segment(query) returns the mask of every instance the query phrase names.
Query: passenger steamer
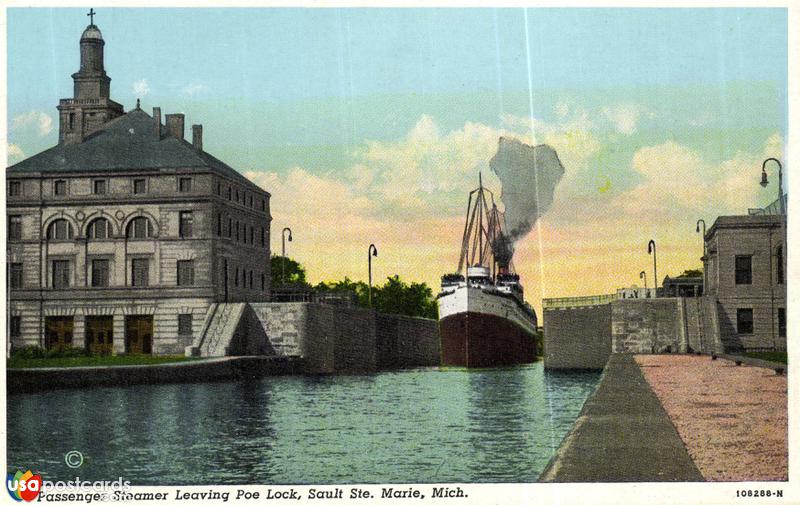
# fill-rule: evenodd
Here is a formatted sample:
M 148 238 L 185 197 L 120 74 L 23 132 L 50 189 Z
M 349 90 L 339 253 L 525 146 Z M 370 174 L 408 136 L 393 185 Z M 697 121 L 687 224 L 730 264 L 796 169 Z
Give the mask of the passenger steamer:
M 443 275 L 438 301 L 440 321 L 441 359 L 442 366 L 485 367 L 509 365 L 533 362 L 536 357 L 537 313 L 524 301 L 522 285 L 511 263 L 513 249 L 505 229 L 505 218 L 495 205 L 492 193 L 479 183 L 479 187 L 470 193 L 460 259 L 457 273 Z

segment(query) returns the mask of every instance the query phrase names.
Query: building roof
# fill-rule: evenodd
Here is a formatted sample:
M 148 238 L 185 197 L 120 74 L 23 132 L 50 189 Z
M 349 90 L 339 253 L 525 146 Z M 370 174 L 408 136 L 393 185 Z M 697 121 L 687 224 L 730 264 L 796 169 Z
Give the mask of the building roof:
M 102 34 L 97 26 L 91 23 L 84 31 L 80 39 L 96 39 L 103 40 Z
M 162 169 L 189 168 L 207 169 L 232 178 L 255 189 L 263 190 L 230 166 L 206 152 L 196 150 L 190 142 L 169 135 L 165 126 L 160 125 L 160 135 L 156 135 L 155 119 L 140 109 L 135 109 L 107 123 L 99 130 L 89 135 L 79 144 L 62 143 L 15 164 L 7 168 L 7 176 L 40 173 L 105 172 L 154 171 Z

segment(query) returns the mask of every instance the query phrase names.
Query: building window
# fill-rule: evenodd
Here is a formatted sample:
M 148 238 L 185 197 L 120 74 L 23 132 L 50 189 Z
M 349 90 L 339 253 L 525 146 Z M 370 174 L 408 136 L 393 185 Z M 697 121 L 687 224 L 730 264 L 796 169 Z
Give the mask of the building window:
M 266 202 L 263 198 L 261 201 L 261 211 L 266 211 Z
M 782 246 L 778 246 L 776 249 L 775 259 L 776 265 L 776 281 L 779 285 L 784 283 L 784 266 Z
M 753 308 L 738 308 L 737 311 L 737 334 L 753 334 Z
M 10 335 L 12 339 L 17 339 L 21 337 L 21 316 L 11 316 L 10 321 Z
M 263 291 L 265 290 L 266 282 L 266 276 L 263 272 L 261 275 L 261 291 Z
M 93 181 L 93 190 L 94 194 L 98 195 L 102 195 L 106 194 L 107 190 L 107 185 L 106 180 L 99 179 Z
M 95 259 L 91 261 L 92 279 L 91 283 L 92 287 L 109 287 L 109 260 L 105 259 Z
M 70 275 L 69 260 L 52 260 L 52 284 L 53 288 L 58 289 L 67 288 L 70 284 Z
M 251 226 L 250 229 L 250 244 L 253 245 L 254 243 L 254 227 Z
M 192 335 L 192 313 L 186 314 L 178 314 L 178 334 L 184 336 Z
M 236 203 L 240 203 L 240 193 L 238 189 L 236 189 L 235 192 Z
M 8 240 L 22 240 L 22 216 L 18 215 L 10 215 L 8 218 Z
M 218 181 L 216 187 L 216 192 L 217 196 L 221 196 L 221 182 Z
M 784 338 L 787 336 L 786 329 L 786 312 L 785 308 L 778 308 L 778 323 L 779 337 Z
M 93 239 L 105 239 L 109 238 L 109 222 L 104 218 L 98 218 L 91 222 L 88 228 L 87 233 L 88 238 Z
M 752 284 L 752 256 L 735 256 L 735 284 Z
M 192 179 L 189 177 L 182 177 L 180 178 L 179 179 L 179 192 L 191 192 L 192 190 Z
M 179 218 L 179 231 L 180 237 L 184 238 L 188 238 L 192 237 L 193 217 L 192 211 L 181 211 Z
M 266 244 L 266 231 L 262 226 L 261 231 L 261 245 L 263 248 Z
M 133 190 L 134 194 L 142 194 L 146 193 L 146 179 L 141 178 L 139 179 L 134 179 L 133 182 Z
M 178 260 L 177 263 L 177 286 L 189 286 L 194 285 L 194 260 Z
M 13 197 L 22 196 L 22 185 L 20 181 L 9 181 L 8 186 L 8 196 Z
M 68 126 L 69 130 L 73 130 L 74 128 L 74 124 L 75 114 L 73 113 L 69 113 L 68 118 Z
M 239 285 L 239 268 L 237 267 L 235 271 L 235 274 L 234 283 L 237 288 Z
M 54 196 L 65 196 L 67 193 L 67 182 L 64 180 L 56 180 L 54 183 Z
M 231 238 L 232 234 L 232 229 L 233 225 L 232 218 L 228 218 L 227 237 L 230 238 Z
M 230 201 L 232 198 L 232 188 L 229 186 L 227 189 L 227 199 Z
M 235 226 L 235 237 L 237 242 L 240 241 L 240 224 L 237 220 Z
M 141 216 L 133 219 L 128 225 L 126 234 L 128 238 L 140 239 L 152 237 L 153 232 L 152 225 L 149 219 Z
M 250 208 L 253 208 L 253 197 L 252 195 L 248 195 L 248 204 Z
M 218 212 L 217 216 L 216 233 L 216 235 L 221 237 L 222 235 L 222 214 Z
M 132 285 L 135 286 L 140 287 L 149 285 L 149 259 L 145 258 L 134 258 L 132 261 Z
M 73 229 L 71 223 L 64 219 L 58 219 L 53 221 L 48 228 L 47 237 L 50 240 L 68 240 L 73 238 Z
M 17 289 L 23 287 L 23 263 L 11 263 L 9 270 L 9 281 L 11 289 Z
M 249 288 L 252 289 L 253 289 L 253 272 L 251 269 L 248 274 L 249 284 Z

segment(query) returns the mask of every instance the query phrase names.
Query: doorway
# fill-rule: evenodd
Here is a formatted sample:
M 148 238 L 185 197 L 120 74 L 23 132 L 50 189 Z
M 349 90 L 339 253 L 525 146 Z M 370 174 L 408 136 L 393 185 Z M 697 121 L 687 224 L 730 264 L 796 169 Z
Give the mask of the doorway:
M 74 325 L 74 318 L 71 316 L 49 316 L 45 318 L 45 347 L 49 349 L 69 347 L 72 345 Z
M 86 326 L 86 333 L 85 338 L 87 350 L 93 354 L 107 355 L 112 354 L 113 348 L 113 316 L 86 316 L 85 324 Z
M 132 315 L 125 318 L 125 350 L 127 354 L 152 354 L 153 324 L 153 315 Z

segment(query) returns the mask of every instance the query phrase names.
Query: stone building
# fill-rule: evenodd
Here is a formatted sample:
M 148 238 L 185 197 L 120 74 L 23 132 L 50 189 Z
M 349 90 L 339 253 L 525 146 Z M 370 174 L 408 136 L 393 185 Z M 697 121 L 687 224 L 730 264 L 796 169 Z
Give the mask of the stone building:
M 763 215 L 719 216 L 705 235 L 706 252 L 704 266 L 706 280 L 705 295 L 715 302 L 717 308 L 719 335 L 726 350 L 786 348 L 786 312 L 787 286 L 785 280 L 786 260 L 784 250 L 786 223 L 786 215 Z
M 80 38 L 80 70 L 74 74 L 74 98 L 59 100 L 59 144 L 7 168 L 9 331 L 12 348 L 28 345 L 86 347 L 96 352 L 172 354 L 184 352 L 215 316 L 217 303 L 269 301 L 270 287 L 270 195 L 203 149 L 203 128 L 194 124 L 191 144 L 184 139 L 184 115 L 167 113 L 163 125 L 159 107 L 150 116 L 138 106 L 125 114 L 122 105 L 110 99 L 110 79 L 103 68 L 103 38 L 98 27 L 90 23 Z

